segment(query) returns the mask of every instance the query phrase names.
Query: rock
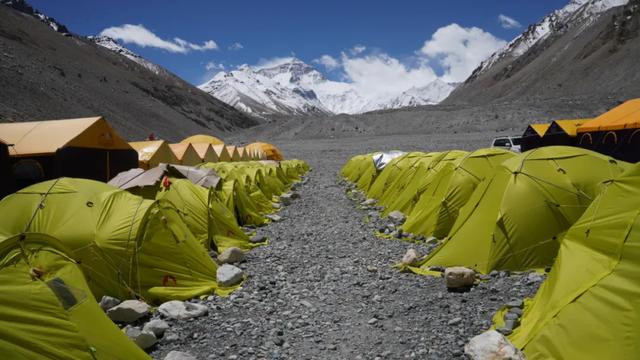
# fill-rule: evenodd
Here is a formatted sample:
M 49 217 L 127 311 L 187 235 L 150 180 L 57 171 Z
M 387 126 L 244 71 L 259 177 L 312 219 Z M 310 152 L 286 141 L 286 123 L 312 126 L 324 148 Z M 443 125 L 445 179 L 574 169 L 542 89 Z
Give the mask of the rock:
M 370 265 L 368 266 L 367 267 L 367 271 L 370 272 L 377 272 L 378 270 L 379 269 L 375 266 Z
M 272 203 L 272 207 L 275 209 L 281 209 L 282 207 L 282 205 L 278 203 Z
M 239 268 L 235 266 L 227 264 L 224 264 L 217 269 L 217 281 L 220 285 L 225 286 L 232 286 L 240 283 L 244 278 L 244 272 Z
M 412 248 L 409 248 L 402 258 L 401 263 L 401 264 L 410 266 L 416 264 L 418 260 L 418 254 L 416 250 Z
M 504 321 L 504 325 L 503 328 L 504 328 L 511 331 L 516 328 L 520 324 L 518 319 L 507 319 Z
M 249 239 L 250 242 L 255 244 L 256 243 L 262 243 L 266 241 L 267 239 L 265 236 L 261 235 L 255 235 Z
M 149 314 L 150 306 L 142 301 L 134 300 L 127 300 L 123 302 L 112 308 L 107 311 L 107 315 L 112 321 L 122 323 L 131 323 Z
M 519 315 L 515 313 L 510 312 L 506 312 L 508 313 L 504 314 L 504 317 L 503 317 L 505 321 L 508 320 L 517 320 L 519 319 Z
M 165 356 L 164 360 L 197 360 L 197 358 L 189 353 L 180 351 L 172 350 Z
M 169 326 L 165 321 L 158 319 L 154 319 L 145 324 L 143 328 L 143 331 L 149 331 L 153 333 L 156 337 L 157 338 L 161 338 L 164 334 L 169 328 Z
M 367 323 L 370 325 L 375 325 L 378 321 L 378 319 L 376 318 L 371 318 Z
M 451 326 L 456 325 L 462 322 L 463 319 L 461 317 L 457 317 L 450 320 L 449 320 L 447 324 Z
M 374 199 L 367 199 L 360 204 L 363 206 L 371 206 L 376 204 L 378 202 Z
M 284 194 L 280 196 L 280 203 L 285 206 L 288 206 L 292 204 L 292 200 L 291 197 L 286 194 Z
M 223 251 L 217 258 L 218 262 L 222 264 L 239 263 L 246 261 L 245 253 L 240 249 L 236 247 L 230 247 Z
M 297 199 L 301 197 L 299 193 L 295 191 L 291 191 L 289 194 L 292 200 L 293 199 Z
M 147 349 L 154 345 L 157 341 L 156 336 L 152 332 L 148 331 L 141 330 L 136 327 L 127 326 L 125 329 L 125 332 L 128 337 L 142 349 Z
M 512 344 L 501 334 L 493 330 L 489 330 L 471 339 L 464 349 L 469 358 L 473 360 L 525 360 L 524 354 Z
M 101 299 L 99 304 L 103 311 L 107 311 L 112 308 L 120 304 L 122 302 L 119 299 L 105 295 Z
M 524 311 L 520 308 L 514 307 L 513 308 L 509 308 L 508 313 L 513 313 L 519 316 L 522 316 L 523 312 Z
M 523 301 L 521 300 L 513 300 L 505 304 L 506 307 L 511 308 L 522 308 L 523 306 Z
M 406 218 L 406 216 L 401 212 L 397 210 L 388 214 L 388 218 L 395 224 L 402 224 L 405 222 Z
M 274 222 L 278 222 L 282 221 L 283 218 L 280 216 L 276 214 L 268 214 L 264 216 L 266 217 L 266 218 Z
M 446 269 L 444 273 L 445 281 L 447 288 L 452 289 L 466 288 L 470 287 L 474 284 L 475 278 L 475 271 L 467 268 L 461 267 L 451 267 Z
M 158 307 L 158 312 L 168 318 L 181 320 L 198 317 L 208 314 L 208 307 L 204 305 L 180 301 L 178 300 L 173 300 L 164 303 Z
M 528 286 L 532 284 L 541 282 L 544 280 L 543 276 L 535 272 L 531 272 L 533 273 L 528 274 L 526 282 Z

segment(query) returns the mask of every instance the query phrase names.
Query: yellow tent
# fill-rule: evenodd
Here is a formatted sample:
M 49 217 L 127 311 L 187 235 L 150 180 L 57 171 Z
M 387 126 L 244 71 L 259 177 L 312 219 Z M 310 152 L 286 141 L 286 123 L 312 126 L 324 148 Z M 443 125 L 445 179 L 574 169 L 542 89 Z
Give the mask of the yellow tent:
M 180 164 L 188 166 L 194 166 L 198 164 L 202 163 L 202 160 L 196 151 L 192 144 L 186 143 L 180 143 L 176 144 L 171 144 L 169 145 L 171 149 L 174 153 Z
M 225 143 L 220 139 L 216 137 L 208 135 L 200 134 L 198 135 L 194 135 L 186 138 L 181 141 L 180 143 L 207 143 L 213 145 L 221 145 Z
M 245 147 L 237 147 L 237 149 L 240 155 L 242 161 L 250 161 L 252 160 L 250 155 L 248 151 Z
M 240 153 L 238 151 L 237 147 L 236 147 L 232 145 L 227 145 L 226 147 L 229 154 L 230 154 L 231 160 L 231 161 L 235 162 L 242 161 Z
M 273 160 L 280 161 L 285 159 L 282 153 L 278 148 L 273 145 L 269 143 L 261 142 L 257 142 L 249 144 L 245 146 L 250 149 L 255 149 L 264 153 L 264 160 Z
M 580 133 L 615 130 L 630 129 L 636 129 L 640 128 L 640 98 L 636 99 L 630 100 L 615 108 L 599 116 L 592 120 L 585 123 L 578 127 L 577 132 Z
M 137 151 L 139 160 L 139 167 L 145 169 L 156 167 L 161 163 L 178 164 L 179 161 L 171 149 L 166 141 L 160 140 L 150 141 L 130 142 L 129 144 Z
M 216 154 L 218 158 L 218 162 L 227 162 L 231 161 L 231 156 L 228 151 L 226 146 L 224 145 L 213 145 L 212 148 Z
M 524 152 L 544 145 L 542 140 L 545 134 L 551 125 L 552 124 L 546 123 L 540 123 L 536 124 L 532 124 L 527 127 L 521 137 L 521 150 Z
M 107 181 L 118 173 L 138 166 L 138 156 L 136 151 L 124 140 L 117 133 L 102 117 L 30 122 L 4 123 L 0 124 L 0 133 L 4 141 L 9 144 L 9 151 L 14 168 L 25 169 L 16 173 L 40 174 L 34 179 L 17 179 L 22 186 L 29 185 L 28 180 L 37 181 L 62 176 L 72 176 Z
M 207 143 L 190 143 L 198 154 L 202 162 L 218 162 L 218 155 L 213 149 L 212 145 Z

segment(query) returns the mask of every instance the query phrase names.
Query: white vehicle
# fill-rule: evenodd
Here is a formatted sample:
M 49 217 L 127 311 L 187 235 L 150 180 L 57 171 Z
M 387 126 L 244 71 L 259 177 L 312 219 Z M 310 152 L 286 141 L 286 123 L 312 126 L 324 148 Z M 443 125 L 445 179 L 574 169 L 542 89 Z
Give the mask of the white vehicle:
M 497 147 L 506 149 L 515 152 L 521 152 L 521 147 L 520 143 L 521 139 L 520 137 L 505 136 L 496 138 L 492 141 L 492 147 Z

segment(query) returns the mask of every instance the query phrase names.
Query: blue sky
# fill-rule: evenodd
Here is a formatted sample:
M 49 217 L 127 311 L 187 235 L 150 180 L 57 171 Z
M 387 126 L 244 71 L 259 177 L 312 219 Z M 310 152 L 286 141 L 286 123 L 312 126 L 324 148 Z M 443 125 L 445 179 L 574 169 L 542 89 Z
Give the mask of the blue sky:
M 294 55 L 306 62 L 315 64 L 331 78 L 349 80 L 350 76 L 341 59 L 383 55 L 386 62 L 391 58 L 408 69 L 418 66 L 416 62 L 428 61 L 431 68 L 440 76 L 448 67 L 440 60 L 448 55 L 447 50 L 427 58 L 420 51 L 437 30 L 454 23 L 465 29 L 478 28 L 499 40 L 509 41 L 523 31 L 526 26 L 537 21 L 548 13 L 565 5 L 568 0 L 465 0 L 453 1 L 397 0 L 391 1 L 365 0 L 328 0 L 317 2 L 284 0 L 280 1 L 211 1 L 199 0 L 180 2 L 165 0 L 154 1 L 30 0 L 33 6 L 69 27 L 71 31 L 84 35 L 98 34 L 107 29 L 128 24 L 141 26 L 161 39 L 180 47 L 180 52 L 151 46 L 141 47 L 132 42 L 124 45 L 148 59 L 163 66 L 192 83 L 199 84 L 216 72 L 222 64 L 227 70 L 241 64 L 257 64 L 269 59 Z M 328 68 L 313 60 L 326 54 L 340 63 Z M 521 25 L 501 23 L 499 15 L 505 15 Z M 361 54 L 353 50 L 358 44 L 366 48 Z M 235 43 L 243 45 L 241 49 L 230 49 Z M 185 41 L 181 45 L 175 41 L 175 37 Z M 448 42 L 444 36 L 441 41 Z

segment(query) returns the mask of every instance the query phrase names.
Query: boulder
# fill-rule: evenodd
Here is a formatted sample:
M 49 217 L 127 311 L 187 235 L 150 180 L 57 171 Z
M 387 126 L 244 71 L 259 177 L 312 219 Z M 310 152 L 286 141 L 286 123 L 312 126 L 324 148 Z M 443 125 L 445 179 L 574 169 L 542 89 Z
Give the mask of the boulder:
M 401 263 L 401 264 L 406 265 L 410 265 L 408 266 L 415 265 L 417 262 L 419 257 L 418 254 L 416 250 L 412 248 L 409 248 L 402 258 Z
M 274 222 L 277 222 L 282 221 L 282 217 L 276 214 L 269 214 L 265 215 L 266 218 Z
M 473 360 L 525 360 L 524 354 L 512 344 L 501 334 L 494 330 L 489 330 L 471 339 L 464 349 L 468 357 Z
M 377 201 L 374 199 L 367 199 L 360 204 L 363 206 L 370 206 L 375 205 Z
M 153 333 L 156 337 L 157 338 L 161 338 L 164 334 L 169 328 L 169 326 L 165 321 L 158 319 L 154 319 L 145 324 L 143 328 L 143 331 L 148 331 Z
M 208 314 L 208 307 L 204 305 L 180 301 L 176 300 L 172 300 L 164 303 L 160 305 L 158 309 L 159 313 L 169 318 L 181 320 L 198 317 Z
M 141 301 L 135 300 L 127 300 L 113 307 L 107 311 L 107 315 L 112 321 L 122 323 L 131 323 L 149 314 L 149 312 L 151 307 L 147 304 Z
M 217 269 L 217 281 L 220 285 L 225 286 L 232 286 L 240 283 L 244 278 L 244 272 L 239 268 L 235 266 L 227 264 L 224 264 Z
M 112 308 L 120 304 L 122 302 L 119 299 L 105 295 L 101 299 L 99 304 L 103 311 L 107 311 Z
M 246 259 L 243 251 L 236 247 L 230 247 L 225 250 L 220 254 L 219 254 L 217 258 L 218 262 L 222 264 L 239 263 L 246 261 Z
M 397 224 L 402 224 L 405 222 L 406 218 L 406 216 L 401 212 L 397 210 L 388 214 L 388 218 L 394 223 Z
M 125 329 L 125 332 L 128 337 L 142 349 L 147 349 L 154 345 L 157 341 L 156 336 L 152 332 L 148 331 L 141 330 L 136 327 L 127 326 Z
M 470 287 L 474 284 L 475 278 L 475 271 L 464 267 L 451 267 L 446 269 L 445 270 L 444 275 L 447 288 L 452 289 L 466 288 Z
M 255 244 L 258 243 L 262 243 L 266 241 L 267 239 L 265 236 L 261 235 L 254 235 L 256 236 L 252 236 L 249 240 L 250 242 Z
M 197 360 L 197 358 L 189 353 L 173 350 L 174 351 L 170 351 L 165 357 L 164 360 Z

